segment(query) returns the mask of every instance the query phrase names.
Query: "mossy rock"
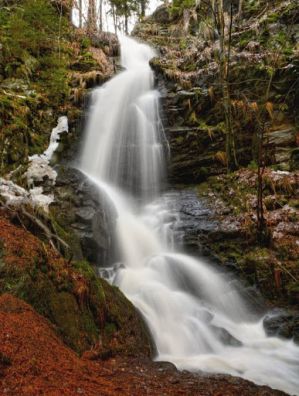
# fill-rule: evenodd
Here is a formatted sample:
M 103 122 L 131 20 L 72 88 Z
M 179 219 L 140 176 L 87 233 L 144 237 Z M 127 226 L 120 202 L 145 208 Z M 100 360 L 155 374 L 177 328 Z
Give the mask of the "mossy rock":
M 48 318 L 56 327 L 58 333 L 63 338 L 64 342 L 77 352 L 82 353 L 96 345 L 100 345 L 103 350 L 113 353 L 150 355 L 151 349 L 150 339 L 142 318 L 132 305 L 120 291 L 103 280 L 98 278 L 89 263 L 85 261 L 75 262 L 66 261 L 50 247 L 42 242 L 27 231 L 10 223 L 7 219 L 0 219 L 0 294 L 10 293 L 32 305 L 40 314 Z
M 154 345 L 150 342 L 148 343 L 146 348 L 144 348 L 145 344 L 144 341 L 145 339 L 149 340 L 149 331 L 145 323 L 141 318 L 141 314 L 137 311 L 133 304 L 128 301 L 120 290 L 114 286 L 110 286 L 105 280 L 101 279 L 100 281 L 104 291 L 107 311 L 106 312 L 106 321 L 104 329 L 103 338 L 105 344 L 111 340 L 112 335 L 117 338 L 117 342 L 119 350 L 125 350 L 127 354 L 133 355 L 136 350 L 141 350 L 148 355 L 150 355 L 154 349 Z

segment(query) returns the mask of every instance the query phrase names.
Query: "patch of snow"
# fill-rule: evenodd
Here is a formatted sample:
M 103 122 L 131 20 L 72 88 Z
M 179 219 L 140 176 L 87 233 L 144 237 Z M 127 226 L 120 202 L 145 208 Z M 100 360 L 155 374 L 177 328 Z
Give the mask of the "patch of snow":
M 278 171 L 273 171 L 274 174 L 285 175 L 290 175 L 290 172 L 286 171 L 276 170 Z
M 52 185 L 54 185 L 56 180 L 57 174 L 57 172 L 49 165 L 49 161 L 42 155 L 41 156 L 37 155 L 33 155 L 35 156 L 30 157 L 30 164 L 26 173 L 27 181 L 29 187 L 33 187 L 35 182 L 42 182 L 46 179 L 50 180 Z
M 43 188 L 41 187 L 35 187 L 29 191 L 30 195 L 30 198 L 34 205 L 35 206 L 41 207 L 45 209 L 46 209 L 47 212 L 49 206 L 54 200 L 54 196 L 53 194 L 47 195 L 43 194 Z
M 0 195 L 5 201 L 8 206 L 18 206 L 24 204 L 28 204 L 34 207 L 40 207 L 47 211 L 49 206 L 54 200 L 54 194 L 43 194 L 43 186 L 35 186 L 35 183 L 42 183 L 48 180 L 52 186 L 56 183 L 57 172 L 50 166 L 50 162 L 54 153 L 58 147 L 61 133 L 68 132 L 68 119 L 65 115 L 58 119 L 58 124 L 52 131 L 48 148 L 43 154 L 29 157 L 30 164 L 25 175 L 27 179 L 27 184 L 30 189 L 29 191 L 17 185 L 11 181 L 0 178 Z
M 38 207 L 42 208 L 46 211 L 48 211 L 48 206 L 52 203 L 54 199 L 53 195 L 44 195 L 42 187 L 34 188 L 29 191 L 17 185 L 11 181 L 0 178 L 0 197 L 4 198 L 5 202 L 8 206 L 18 206 L 28 204 L 34 207 Z
M 68 118 L 65 116 L 63 116 L 58 118 L 58 122 L 57 127 L 53 128 L 50 139 L 50 143 L 47 149 L 41 156 L 41 157 L 46 159 L 50 162 L 54 153 L 58 147 L 59 146 L 60 134 L 64 133 L 64 132 L 68 133 Z
M 24 199 L 28 197 L 28 191 L 27 191 L 23 188 L 15 184 L 11 181 L 6 180 L 2 178 L 0 178 L 0 196 L 4 198 L 6 203 L 9 205 L 15 206 L 24 203 Z
M 56 180 L 57 174 L 55 170 L 50 166 L 50 162 L 52 158 L 54 153 L 57 149 L 59 145 L 60 138 L 60 134 L 64 133 L 64 132 L 68 133 L 68 119 L 66 116 L 58 117 L 58 123 L 56 127 L 52 131 L 48 148 L 40 155 L 34 155 L 29 158 L 30 164 L 28 169 L 26 173 L 28 185 L 29 187 L 33 187 L 35 182 L 41 182 L 47 179 L 54 185 Z

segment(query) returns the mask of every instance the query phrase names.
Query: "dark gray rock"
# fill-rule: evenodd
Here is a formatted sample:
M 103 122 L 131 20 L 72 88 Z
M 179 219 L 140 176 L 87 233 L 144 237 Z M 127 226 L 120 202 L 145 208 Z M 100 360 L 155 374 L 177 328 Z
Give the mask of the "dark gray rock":
M 88 178 L 77 169 L 64 167 L 58 168 L 58 175 L 55 188 L 55 201 L 51 206 L 51 213 L 55 220 L 67 235 L 66 237 L 75 259 L 86 259 L 96 266 L 102 266 L 106 265 L 112 260 L 114 248 L 112 245 L 116 219 L 116 214 L 114 206 L 104 192 L 99 190 Z
M 295 314 L 287 312 L 281 309 L 276 309 L 265 316 L 263 323 L 267 335 L 272 336 L 279 336 L 283 338 L 291 338 L 297 343 L 299 343 L 299 313 Z

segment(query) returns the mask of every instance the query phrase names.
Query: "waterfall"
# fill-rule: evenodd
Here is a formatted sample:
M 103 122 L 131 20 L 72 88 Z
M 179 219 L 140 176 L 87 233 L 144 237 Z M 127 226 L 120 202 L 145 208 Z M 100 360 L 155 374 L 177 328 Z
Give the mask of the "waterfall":
M 230 374 L 237 376 L 293 394 L 299 395 L 299 348 L 294 342 L 266 336 L 263 326 L 263 319 L 254 314 L 226 276 L 219 273 L 204 261 L 179 253 L 175 247 L 174 225 L 179 215 L 170 207 L 167 194 L 162 194 L 161 185 L 164 176 L 166 143 L 159 117 L 159 94 L 154 88 L 154 77 L 148 62 L 155 54 L 151 48 L 130 38 L 121 38 L 121 46 L 123 71 L 102 87 L 95 90 L 81 160 L 81 170 L 110 197 L 118 214 L 116 236 L 121 258 L 121 265 L 116 266 L 113 281 L 142 313 L 149 327 L 156 346 L 156 360 L 171 361 L 180 369 Z
M 165 139 L 160 129 L 159 114 L 159 93 L 153 89 L 153 75 L 149 65 L 148 60 L 154 56 L 154 51 L 146 45 L 137 46 L 133 40 L 123 39 L 122 64 L 127 70 L 117 76 L 108 83 L 94 92 L 95 105 L 90 118 L 88 129 L 88 137 L 85 144 L 83 159 L 83 170 L 98 179 L 117 186 L 148 199 L 157 195 L 161 180 L 162 172 L 164 168 L 164 147 L 163 143 Z

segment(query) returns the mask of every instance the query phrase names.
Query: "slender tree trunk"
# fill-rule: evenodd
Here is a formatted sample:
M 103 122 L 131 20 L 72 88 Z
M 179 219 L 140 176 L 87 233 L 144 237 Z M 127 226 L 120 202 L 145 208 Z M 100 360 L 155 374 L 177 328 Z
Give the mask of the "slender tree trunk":
M 103 31 L 103 0 L 100 0 L 99 3 L 99 30 L 102 31 Z
M 257 186 L 257 239 L 260 244 L 265 245 L 269 243 L 269 237 L 268 233 L 267 224 L 264 215 L 263 199 L 264 185 L 263 175 L 266 167 L 266 154 L 264 144 L 264 140 L 265 132 L 269 132 L 267 130 L 266 121 L 258 122 L 259 128 L 257 136 L 258 140 L 258 170 L 257 177 L 258 175 Z M 267 87 L 264 99 L 265 107 L 269 99 L 271 86 L 273 81 L 274 74 L 272 72 Z
M 87 24 L 88 32 L 91 33 L 95 33 L 97 30 L 97 25 L 96 0 L 89 0 L 88 7 L 88 17 Z
M 240 20 L 242 18 L 243 6 L 243 0 L 239 0 L 238 16 L 238 20 Z
M 128 16 L 126 12 L 124 19 L 125 17 L 125 33 L 128 34 Z
M 145 16 L 146 6 L 146 2 L 145 0 L 141 0 L 141 17 L 144 18 Z
M 227 165 L 228 172 L 238 167 L 236 155 L 235 140 L 233 128 L 232 116 L 231 101 L 229 85 L 229 75 L 230 59 L 231 43 L 232 21 L 232 11 L 231 16 L 228 41 L 226 40 L 224 11 L 224 4 L 223 0 L 212 1 L 211 4 L 214 11 L 214 15 L 219 36 L 219 48 L 220 52 L 219 57 L 219 66 L 220 84 L 222 91 L 224 112 L 226 128 L 226 141 L 225 145 Z
M 263 146 L 264 132 L 265 127 L 264 122 L 260 127 L 258 135 L 258 172 L 257 177 L 258 175 L 257 186 L 257 239 L 260 244 L 264 244 L 266 238 L 265 234 L 266 230 L 266 224 L 264 216 L 263 199 L 263 175 L 265 168 L 265 163 Z
M 79 0 L 78 4 L 79 6 L 79 27 L 82 28 L 83 24 L 83 7 L 82 0 Z
M 112 7 L 112 13 L 114 28 L 115 34 L 117 34 L 117 21 L 115 9 L 114 4 Z

